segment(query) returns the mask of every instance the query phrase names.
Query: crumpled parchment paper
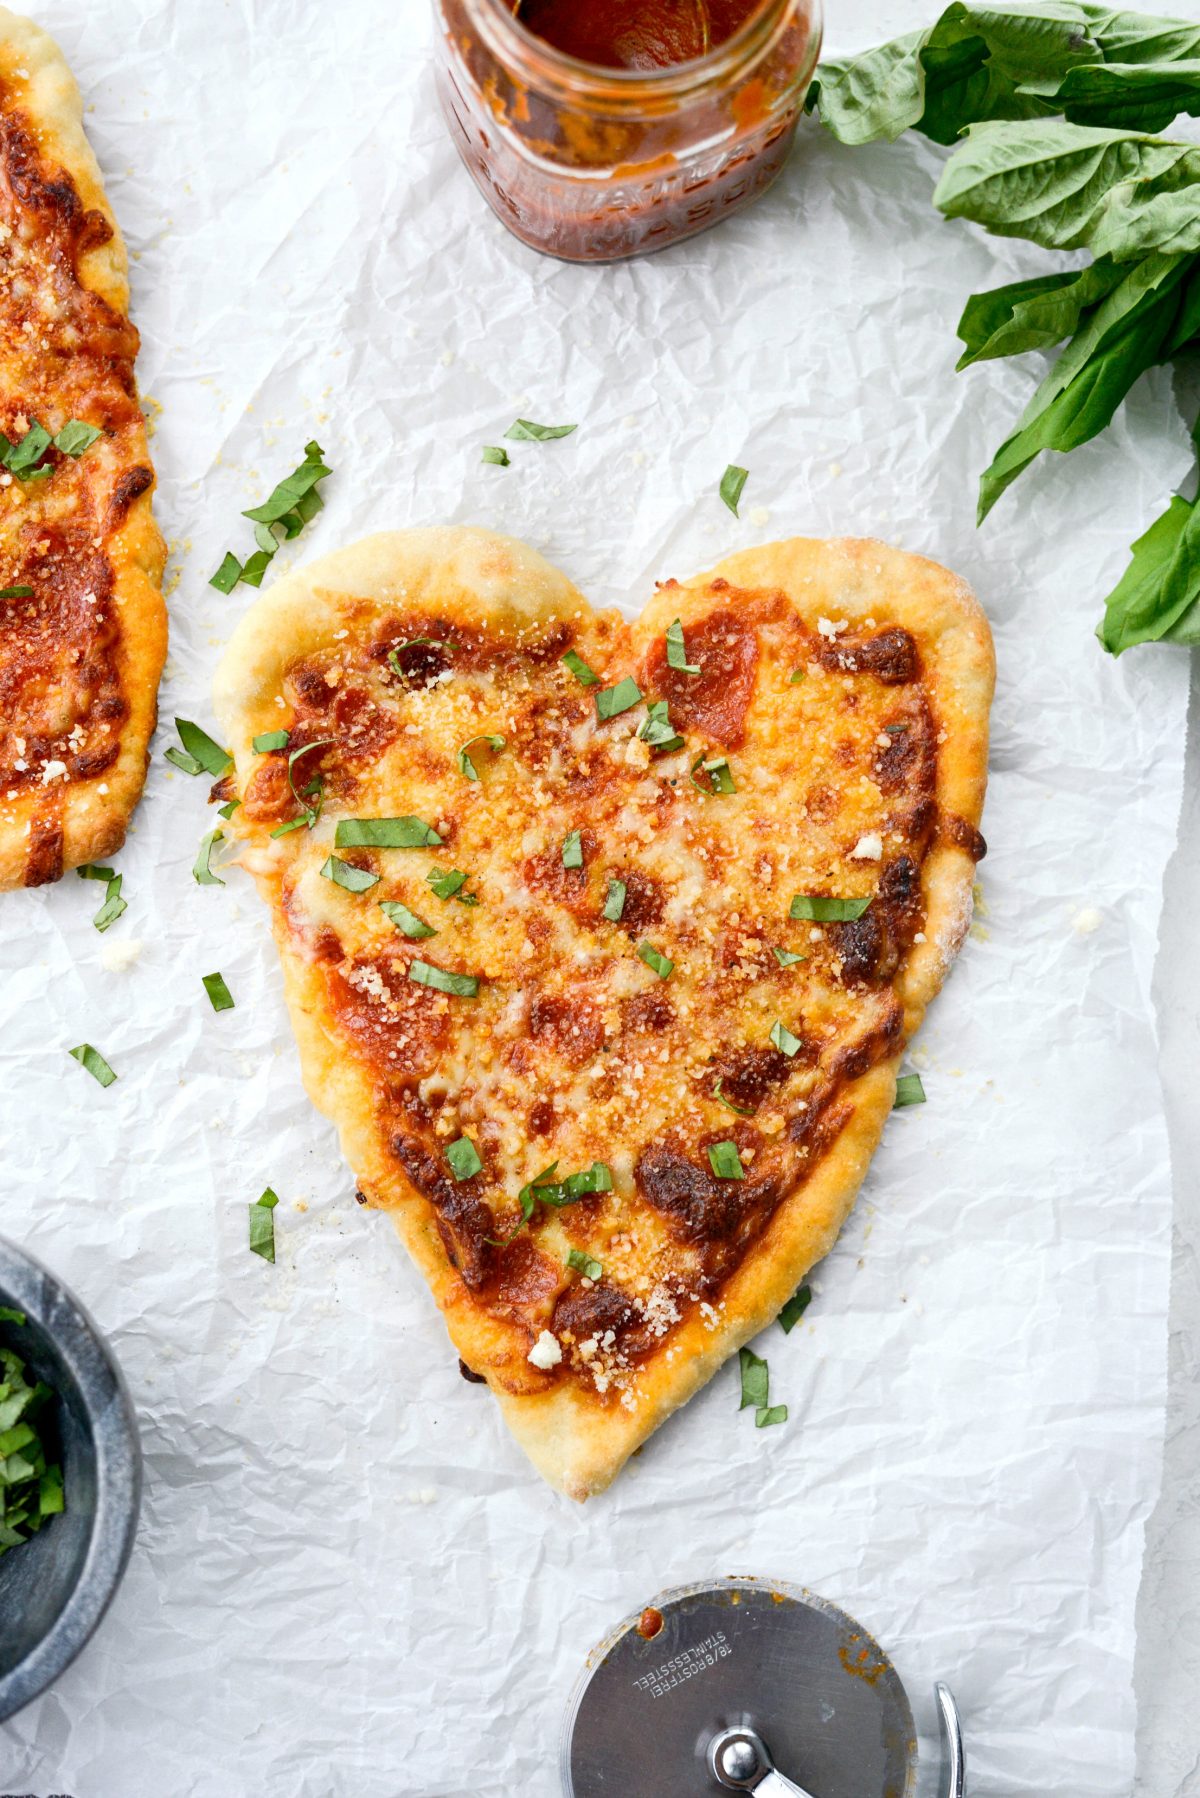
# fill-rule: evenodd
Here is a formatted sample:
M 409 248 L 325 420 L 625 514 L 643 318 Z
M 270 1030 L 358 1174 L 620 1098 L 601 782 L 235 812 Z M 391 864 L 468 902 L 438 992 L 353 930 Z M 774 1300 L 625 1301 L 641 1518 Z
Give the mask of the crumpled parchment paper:
M 559 1792 L 556 1746 L 565 1699 L 588 1648 L 621 1616 L 670 1584 L 739 1570 L 803 1583 L 848 1607 L 893 1651 L 930 1751 L 933 1679 L 949 1679 L 965 1712 L 974 1794 L 1125 1798 L 1132 1786 L 1134 1601 L 1161 1449 L 1170 1199 L 1149 991 L 1162 877 L 1178 815 L 1185 706 L 1184 658 L 1149 649 L 1112 662 L 1092 640 L 1098 601 L 1188 462 L 1165 374 L 1145 381 L 1102 441 L 1025 476 L 976 533 L 975 480 L 1038 379 L 1037 357 L 954 375 L 954 325 L 968 291 L 1051 266 L 1043 253 L 941 222 L 929 200 L 941 153 L 917 140 L 847 152 L 808 127 L 782 182 L 751 212 L 651 260 L 597 271 L 540 260 L 502 232 L 459 167 L 434 105 L 424 4 L 59 0 L 32 8 L 61 40 L 88 98 L 88 125 L 130 246 L 142 385 L 157 419 L 158 514 L 171 544 L 172 643 L 152 772 L 120 867 L 130 910 L 105 937 L 90 927 L 101 889 L 75 879 L 0 903 L 1 1228 L 51 1261 L 110 1332 L 140 1407 L 149 1475 L 141 1533 L 126 1583 L 96 1641 L 53 1690 L 0 1731 L 0 1789 L 99 1798 L 340 1798 Z M 163 762 L 175 712 L 210 725 L 210 674 L 249 589 L 223 597 L 205 583 L 225 550 L 251 547 L 244 519 L 316 434 L 333 464 L 325 511 L 276 567 L 385 526 L 475 521 L 528 537 L 599 602 L 639 608 L 658 577 L 690 574 L 738 547 L 788 534 L 878 534 L 945 561 L 972 581 L 993 620 L 1000 672 L 978 921 L 913 1053 L 930 1102 L 895 1116 L 803 1326 L 761 1339 L 788 1426 L 757 1433 L 728 1367 L 630 1466 L 612 1492 L 579 1510 L 538 1483 L 481 1389 L 463 1383 L 439 1319 L 384 1216 L 359 1211 L 331 1129 L 304 1100 L 265 916 L 244 875 L 205 889 L 191 879 L 208 789 Z M 924 22 L 933 0 L 880 7 L 841 6 L 828 38 L 839 51 Z M 516 445 L 507 471 L 479 461 L 516 415 L 581 427 L 562 443 Z M 248 1254 L 246 1206 L 269 1183 L 280 1193 L 275 1268 Z M 103 1092 L 65 1053 L 87 1038 L 120 1078 Z M 716 496 L 727 462 L 750 469 L 739 522 Z M 200 975 L 220 969 L 237 1009 L 213 1014 Z M 135 941 L 135 965 L 112 972 L 112 951 Z

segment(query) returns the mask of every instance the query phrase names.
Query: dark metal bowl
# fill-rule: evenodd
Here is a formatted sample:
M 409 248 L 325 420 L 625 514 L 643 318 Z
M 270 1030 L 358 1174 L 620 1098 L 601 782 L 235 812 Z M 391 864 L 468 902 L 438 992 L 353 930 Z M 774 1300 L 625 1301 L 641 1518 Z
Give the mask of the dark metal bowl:
M 0 1342 L 12 1349 L 58 1394 L 51 1426 L 59 1435 L 66 1499 L 66 1512 L 49 1520 L 35 1537 L 0 1557 L 0 1721 L 5 1720 L 48 1687 L 79 1653 L 99 1624 L 122 1578 L 135 1537 L 141 1494 L 141 1455 L 135 1414 L 123 1378 L 97 1328 L 72 1293 L 25 1251 L 0 1239 L 0 1304 L 25 1313 L 25 1327 L 0 1322 Z

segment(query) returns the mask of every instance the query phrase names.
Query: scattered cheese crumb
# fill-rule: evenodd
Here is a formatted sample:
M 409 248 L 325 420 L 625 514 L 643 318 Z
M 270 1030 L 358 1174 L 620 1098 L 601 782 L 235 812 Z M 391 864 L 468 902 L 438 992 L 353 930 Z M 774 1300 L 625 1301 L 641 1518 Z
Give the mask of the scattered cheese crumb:
M 862 835 L 850 854 L 852 858 L 879 861 L 882 857 L 883 847 L 881 835 L 876 832 Z
M 105 940 L 100 946 L 100 963 L 106 972 L 120 973 L 126 971 L 137 962 L 141 955 L 143 944 L 140 939 L 129 938 L 118 940 Z
M 832 640 L 848 628 L 848 622 L 844 619 L 835 621 L 819 615 L 818 620 L 818 631 L 824 637 Z
M 563 1351 L 560 1343 L 551 1331 L 543 1330 L 529 1353 L 527 1358 L 530 1363 L 543 1370 L 548 1370 L 559 1364 L 563 1358 Z
M 1071 921 L 1074 931 L 1081 936 L 1095 933 L 1101 926 L 1103 922 L 1103 914 L 1097 907 L 1085 907 L 1076 911 L 1073 915 Z

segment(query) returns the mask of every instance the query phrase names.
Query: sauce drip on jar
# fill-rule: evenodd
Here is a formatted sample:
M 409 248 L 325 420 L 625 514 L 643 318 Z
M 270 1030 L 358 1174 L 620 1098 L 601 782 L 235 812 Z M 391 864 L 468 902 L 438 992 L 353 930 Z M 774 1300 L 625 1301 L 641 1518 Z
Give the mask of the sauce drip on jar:
M 520 0 L 515 10 L 520 22 L 554 48 L 581 61 L 608 68 L 644 69 L 665 68 L 702 57 L 728 40 L 754 12 L 760 0 Z

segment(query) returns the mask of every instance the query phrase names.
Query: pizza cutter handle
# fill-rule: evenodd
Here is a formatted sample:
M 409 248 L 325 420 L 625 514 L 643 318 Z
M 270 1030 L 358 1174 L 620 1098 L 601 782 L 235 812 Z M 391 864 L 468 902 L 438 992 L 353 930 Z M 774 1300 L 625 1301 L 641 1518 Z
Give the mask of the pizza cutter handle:
M 750 1727 L 723 1729 L 711 1740 L 708 1753 L 709 1765 L 719 1784 L 726 1789 L 752 1793 L 755 1798 L 815 1798 L 807 1789 L 790 1780 L 778 1771 L 762 1738 Z
M 942 1798 L 965 1798 L 965 1757 L 959 1713 L 952 1693 L 944 1683 L 938 1682 L 935 1687 L 942 1744 Z

